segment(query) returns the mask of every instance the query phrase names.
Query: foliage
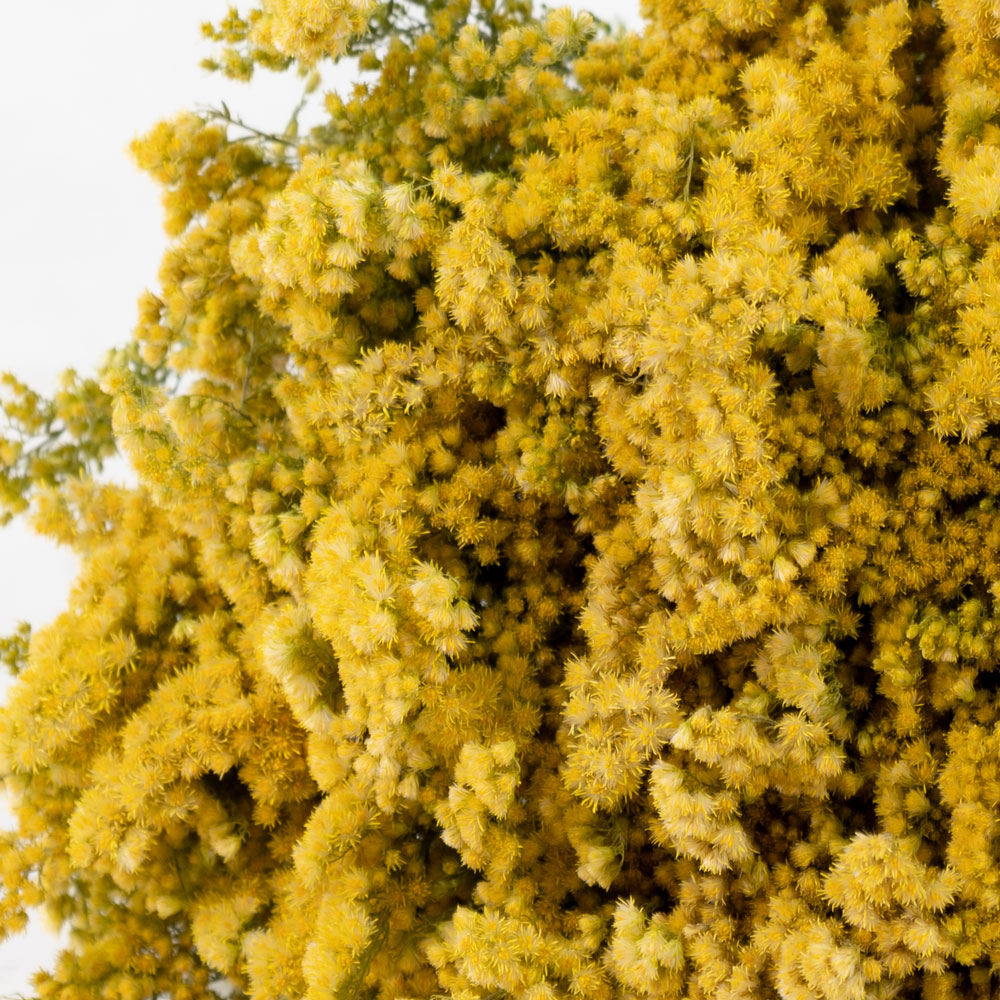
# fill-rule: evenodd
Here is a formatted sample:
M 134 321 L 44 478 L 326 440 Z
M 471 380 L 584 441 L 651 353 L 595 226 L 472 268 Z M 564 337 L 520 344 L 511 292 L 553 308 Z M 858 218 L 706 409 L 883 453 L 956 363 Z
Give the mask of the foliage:
M 315 75 L 324 59 L 356 55 L 370 80 L 349 97 L 326 97 L 327 121 L 307 136 L 261 134 L 223 110 L 164 121 L 133 147 L 137 161 L 163 184 L 168 235 L 159 293 L 143 295 L 135 340 L 95 381 L 71 377 L 52 402 L 9 379 L 3 407 L 12 429 L 0 444 L 4 505 L 79 552 L 83 566 L 68 609 L 46 628 L 5 641 L 0 656 L 17 674 L 0 727 L 0 768 L 17 799 L 20 828 L 2 840 L 3 928 L 12 934 L 39 903 L 71 930 L 71 946 L 35 985 L 44 999 L 210 998 L 224 981 L 255 1000 L 309 998 L 846 1000 L 992 997 L 1000 954 L 1000 436 L 1000 14 L 983 0 L 644 0 L 645 33 L 605 33 L 588 15 L 466 0 L 264 0 L 263 8 L 206 29 L 224 47 L 213 65 L 244 79 L 258 66 Z M 99 483 L 93 475 L 117 441 L 140 476 L 136 490 Z

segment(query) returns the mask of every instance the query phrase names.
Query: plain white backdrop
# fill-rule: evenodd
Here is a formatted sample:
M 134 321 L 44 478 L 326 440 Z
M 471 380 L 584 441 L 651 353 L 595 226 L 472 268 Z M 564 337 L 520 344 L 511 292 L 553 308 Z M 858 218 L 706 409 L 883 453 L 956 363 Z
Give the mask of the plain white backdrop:
M 109 349 L 128 342 L 135 320 L 135 302 L 143 288 L 157 289 L 157 269 L 166 241 L 161 229 L 159 189 L 133 166 L 125 150 L 131 139 L 174 112 L 225 101 L 232 111 L 263 130 L 281 129 L 301 95 L 302 82 L 291 73 L 275 75 L 260 71 L 247 86 L 201 70 L 198 63 L 213 50 L 201 37 L 200 23 L 220 20 L 229 5 L 223 0 L 108 0 L 84 4 L 73 0 L 9 3 L 4 12 L 6 47 L 0 66 L 0 121 L 6 153 L 0 160 L 3 226 L 0 243 L 0 371 L 11 371 L 42 393 L 50 393 L 64 368 L 93 372 Z M 37 627 L 52 619 L 64 607 L 76 566 L 74 557 L 17 522 L 0 530 L 0 635 L 8 634 L 21 619 Z M 0 944 L 0 997 L 30 994 L 29 978 L 36 968 L 49 966 L 59 942 L 37 919 L 26 932 Z M 319 120 L 323 89 L 347 93 L 354 78 L 353 67 L 345 65 L 324 71 L 324 84 L 301 119 L 304 125 Z M 637 0 L 574 3 L 609 21 L 640 27 Z M 0 826 L 11 822 L 0 801 Z M 0 701 L 8 679 L 0 673 Z

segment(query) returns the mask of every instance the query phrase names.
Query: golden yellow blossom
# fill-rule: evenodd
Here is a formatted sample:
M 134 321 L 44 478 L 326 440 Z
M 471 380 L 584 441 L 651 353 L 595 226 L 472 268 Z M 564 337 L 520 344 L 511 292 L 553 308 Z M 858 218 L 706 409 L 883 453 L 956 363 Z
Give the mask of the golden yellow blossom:
M 235 77 L 298 65 L 313 92 L 322 60 L 357 55 L 366 84 L 325 99 L 325 121 L 307 135 L 259 133 L 223 110 L 174 116 L 133 144 L 135 159 L 163 185 L 167 248 L 157 292 L 141 296 L 134 339 L 90 379 L 69 372 L 51 400 L 8 375 L 0 383 L 0 508 L 75 549 L 83 565 L 66 611 L 47 627 L 0 640 L 0 658 L 17 676 L 0 722 L 0 769 L 17 805 L 18 829 L 0 839 L 0 927 L 13 935 L 38 904 L 71 933 L 69 946 L 35 985 L 45 1000 L 210 1000 L 224 985 L 253 1000 L 566 1000 L 870 1000 L 990 997 L 1000 949 L 1000 442 L 1000 20 L 986 0 L 899 0 L 842 6 L 754 0 L 644 0 L 645 30 L 608 34 L 593 17 L 562 8 L 534 18 L 526 2 L 267 0 L 204 31 L 225 47 L 211 66 Z M 137 489 L 100 485 L 94 474 L 118 447 L 137 470 Z

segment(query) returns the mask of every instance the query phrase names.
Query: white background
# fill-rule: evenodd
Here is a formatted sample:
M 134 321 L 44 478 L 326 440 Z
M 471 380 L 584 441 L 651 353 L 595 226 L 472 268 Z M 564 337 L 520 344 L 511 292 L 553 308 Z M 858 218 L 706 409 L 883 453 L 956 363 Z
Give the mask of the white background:
M 0 61 L 0 124 L 4 154 L 0 159 L 0 303 L 0 371 L 10 371 L 46 395 L 53 390 L 57 375 L 66 368 L 92 373 L 108 349 L 128 341 L 135 321 L 135 300 L 144 288 L 157 289 L 156 274 L 166 239 L 162 233 L 158 188 L 132 165 L 125 151 L 130 140 L 173 112 L 226 101 L 230 109 L 261 129 L 281 130 L 301 95 L 302 82 L 291 73 L 274 75 L 261 70 L 247 86 L 201 70 L 197 63 L 213 51 L 198 29 L 203 20 L 219 21 L 228 6 L 224 0 L 102 0 L 90 4 L 75 0 L 23 1 L 4 5 L 4 57 Z M 9 634 L 20 619 L 42 626 L 63 608 L 76 565 L 74 557 L 17 522 L 0 531 L 0 635 Z M 0 997 L 31 993 L 29 978 L 34 969 L 50 965 L 57 939 L 38 920 L 26 932 L 0 945 Z M 607 20 L 639 27 L 636 0 L 577 3 Z M 324 73 L 324 86 L 346 94 L 353 69 L 339 66 Z M 302 116 L 303 125 L 317 120 L 323 87 L 311 98 L 313 111 Z M 0 801 L 0 825 L 11 822 Z M 0 673 L 0 700 L 7 678 Z

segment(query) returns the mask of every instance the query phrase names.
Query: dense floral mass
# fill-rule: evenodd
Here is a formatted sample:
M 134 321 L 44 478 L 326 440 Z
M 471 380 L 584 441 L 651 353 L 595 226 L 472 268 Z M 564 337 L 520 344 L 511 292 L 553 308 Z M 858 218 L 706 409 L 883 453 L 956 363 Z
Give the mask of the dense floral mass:
M 348 97 L 327 96 L 325 122 L 308 133 L 260 134 L 227 112 L 178 115 L 134 144 L 135 159 L 163 184 L 168 245 L 158 293 L 142 296 L 135 337 L 95 379 L 69 374 L 52 400 L 6 376 L 0 486 L 4 508 L 79 552 L 83 567 L 67 610 L 46 628 L 8 637 L 0 654 L 17 676 L 0 723 L 0 769 L 18 803 L 19 828 L 0 843 L 2 928 L 13 934 L 40 903 L 72 932 L 69 947 L 35 985 L 44 1000 L 207 1000 L 225 983 L 253 1000 L 633 1000 L 939 1000 L 996 996 L 1000 942 L 1000 11 L 985 0 L 644 0 L 645 32 L 612 34 L 590 16 L 560 9 L 534 17 L 523 0 L 264 0 L 263 8 L 209 27 L 221 72 L 245 79 L 258 67 L 301 73 L 313 89 L 326 59 L 358 56 L 365 81 Z M 103 484 L 92 475 L 118 446 L 138 471 L 138 489 Z

